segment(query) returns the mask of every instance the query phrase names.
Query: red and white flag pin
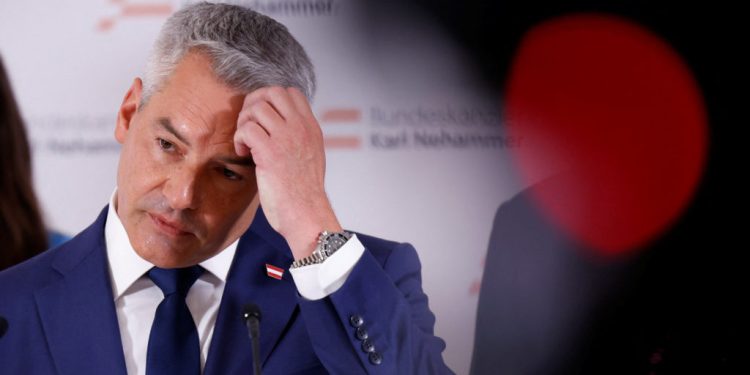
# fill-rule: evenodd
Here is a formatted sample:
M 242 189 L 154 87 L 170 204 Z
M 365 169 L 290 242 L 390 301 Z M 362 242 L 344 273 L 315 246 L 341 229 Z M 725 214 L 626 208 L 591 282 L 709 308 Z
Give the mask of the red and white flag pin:
M 267 275 L 272 278 L 276 279 L 281 280 L 284 273 L 284 269 L 269 264 L 265 264 L 266 268 Z

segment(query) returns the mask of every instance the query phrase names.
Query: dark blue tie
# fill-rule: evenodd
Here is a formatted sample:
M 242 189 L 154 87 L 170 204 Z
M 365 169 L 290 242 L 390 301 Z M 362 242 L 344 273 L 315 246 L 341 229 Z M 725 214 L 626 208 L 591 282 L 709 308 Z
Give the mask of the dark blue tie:
M 157 308 L 148 343 L 146 375 L 167 375 L 171 374 L 190 375 L 200 375 L 200 347 L 198 334 L 191 314 L 185 300 L 189 290 L 204 270 L 199 265 L 186 268 L 174 269 L 163 269 L 155 267 L 149 271 L 148 275 L 164 294 L 164 298 Z

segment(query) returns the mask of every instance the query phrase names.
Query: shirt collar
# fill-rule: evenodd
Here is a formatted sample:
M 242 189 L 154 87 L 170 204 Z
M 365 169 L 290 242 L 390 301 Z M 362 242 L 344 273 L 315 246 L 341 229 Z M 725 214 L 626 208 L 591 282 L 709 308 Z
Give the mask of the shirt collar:
M 142 276 L 153 267 L 151 263 L 140 257 L 133 248 L 129 240 L 128 236 L 116 211 L 116 199 L 117 190 L 115 189 L 110 199 L 105 227 L 105 240 L 114 299 L 118 299 Z M 239 239 L 214 256 L 199 264 L 223 283 L 225 283 L 238 243 Z

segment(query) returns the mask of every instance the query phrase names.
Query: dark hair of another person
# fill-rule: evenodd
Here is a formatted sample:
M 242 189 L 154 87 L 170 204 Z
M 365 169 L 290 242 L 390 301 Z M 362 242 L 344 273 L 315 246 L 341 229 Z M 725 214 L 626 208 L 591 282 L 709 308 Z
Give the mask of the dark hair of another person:
M 10 83 L 1 58 L 0 61 L 0 270 L 21 262 L 45 250 L 47 246 L 46 232 L 37 198 L 33 190 L 30 149 L 22 119 L 11 89 Z

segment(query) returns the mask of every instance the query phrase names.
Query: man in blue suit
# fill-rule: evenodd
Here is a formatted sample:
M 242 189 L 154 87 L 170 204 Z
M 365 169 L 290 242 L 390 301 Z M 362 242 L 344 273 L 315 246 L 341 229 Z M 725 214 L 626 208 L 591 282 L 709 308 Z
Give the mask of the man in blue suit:
M 308 104 L 315 88 L 312 67 L 302 47 L 276 21 L 241 7 L 202 3 L 184 8 L 169 19 L 160 34 L 143 81 L 136 77 L 119 110 L 114 136 L 122 145 L 116 189 L 109 204 L 91 226 L 63 245 L 0 274 L 0 315 L 8 325 L 0 341 L 0 372 L 12 374 L 250 374 L 254 366 L 249 340 L 241 315 L 244 304 L 255 303 L 262 312 L 258 361 L 266 374 L 369 374 L 451 373 L 442 360 L 443 341 L 433 335 L 434 318 L 421 287 L 420 263 L 413 247 L 342 230 L 324 191 L 325 160 L 321 130 Z

